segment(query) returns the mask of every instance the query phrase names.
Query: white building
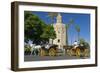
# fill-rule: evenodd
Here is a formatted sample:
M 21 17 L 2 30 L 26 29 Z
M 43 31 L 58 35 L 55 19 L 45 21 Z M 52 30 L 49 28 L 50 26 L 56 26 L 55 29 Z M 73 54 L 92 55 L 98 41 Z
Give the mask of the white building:
M 64 48 L 62 47 L 66 45 L 66 29 L 65 24 L 62 23 L 62 17 L 60 13 L 59 12 L 56 19 L 57 21 L 54 25 L 54 29 L 56 33 L 56 39 L 53 40 L 53 44 L 54 44 L 58 45 L 59 49 L 60 49 Z

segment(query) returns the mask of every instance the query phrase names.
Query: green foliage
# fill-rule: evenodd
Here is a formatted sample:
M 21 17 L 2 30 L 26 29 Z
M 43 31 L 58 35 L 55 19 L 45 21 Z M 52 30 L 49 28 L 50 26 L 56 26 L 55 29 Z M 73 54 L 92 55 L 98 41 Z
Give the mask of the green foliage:
M 78 43 L 80 39 L 80 29 L 79 25 L 76 25 L 75 28 L 77 32 L 78 36 L 77 37 Z
M 43 28 L 45 25 L 45 23 L 40 19 L 39 18 L 39 17 L 35 15 L 30 12 L 26 12 L 24 13 L 25 15 L 25 19 L 24 17 L 25 24 L 24 22 L 25 26 L 24 25 L 25 29 L 25 39 L 28 40 L 28 39 L 33 40 L 39 39 L 41 34 L 43 33 Z
M 89 43 L 85 41 L 85 40 L 81 38 L 79 41 L 79 44 L 83 44 L 84 47 L 88 49 L 90 48 L 90 47 Z
M 68 30 L 69 26 L 70 25 L 66 24 L 66 30 Z
M 69 21 L 69 24 L 73 24 L 74 22 L 73 18 L 72 20 L 71 18 Z
M 80 32 L 80 28 L 77 24 L 75 27 L 77 32 Z
M 56 38 L 56 34 L 54 30 L 54 27 L 51 25 L 47 25 L 44 29 L 44 31 L 42 35 L 40 36 L 45 39 L 51 39 L 49 38 L 54 39 Z
M 44 24 L 46 23 L 39 18 L 39 17 L 34 14 L 33 14 L 30 12 L 25 11 L 24 16 L 25 16 L 24 19 L 25 24 L 24 22 L 25 26 L 24 25 L 25 29 L 25 33 L 24 31 L 25 35 L 25 40 L 32 40 L 36 43 L 41 43 L 39 41 L 45 40 L 46 41 L 50 40 L 49 39 L 49 38 L 54 39 L 56 38 L 56 35 L 54 29 L 52 25 L 50 25 Z
M 66 40 L 67 45 L 69 45 L 68 42 L 68 31 L 71 25 L 74 24 L 74 20 L 72 19 L 70 19 L 68 23 L 65 25 L 66 29 L 66 37 L 67 35 Z
M 25 51 L 31 51 L 31 47 L 29 45 L 25 45 Z
M 54 30 L 54 27 L 52 26 L 48 26 L 50 27 L 50 31 L 49 34 L 51 35 L 49 35 L 51 39 L 55 39 L 56 38 L 56 34 Z

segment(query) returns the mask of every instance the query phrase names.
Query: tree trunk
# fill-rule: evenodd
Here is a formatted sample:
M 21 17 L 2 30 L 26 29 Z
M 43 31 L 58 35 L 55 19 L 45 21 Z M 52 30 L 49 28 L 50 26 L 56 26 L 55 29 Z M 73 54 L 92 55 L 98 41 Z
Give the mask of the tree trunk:
M 66 45 L 68 45 L 68 30 L 66 28 Z

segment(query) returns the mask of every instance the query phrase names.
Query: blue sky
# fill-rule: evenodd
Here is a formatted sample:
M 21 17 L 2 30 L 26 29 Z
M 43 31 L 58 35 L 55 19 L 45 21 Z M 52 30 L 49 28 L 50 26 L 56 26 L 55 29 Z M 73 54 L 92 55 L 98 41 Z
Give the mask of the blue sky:
M 70 27 L 68 31 L 68 40 L 69 44 L 73 43 L 77 38 L 77 33 L 75 29 L 75 25 L 78 25 L 80 28 L 80 38 L 84 38 L 87 42 L 90 42 L 90 14 L 85 14 L 79 13 L 81 14 L 77 13 L 60 13 L 62 16 L 62 23 L 64 24 L 68 24 L 70 19 L 73 19 L 74 21 L 74 22 Z M 51 24 L 51 20 L 49 16 L 48 18 L 48 12 L 34 12 L 34 11 L 31 13 L 35 14 L 42 20 L 47 24 Z M 54 23 L 56 23 L 56 17 L 54 20 Z

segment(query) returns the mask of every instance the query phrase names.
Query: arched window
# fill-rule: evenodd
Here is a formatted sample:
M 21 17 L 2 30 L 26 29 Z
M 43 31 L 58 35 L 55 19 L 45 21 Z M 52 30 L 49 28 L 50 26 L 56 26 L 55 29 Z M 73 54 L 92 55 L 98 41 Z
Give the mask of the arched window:
M 58 39 L 58 43 L 60 43 L 60 39 Z

